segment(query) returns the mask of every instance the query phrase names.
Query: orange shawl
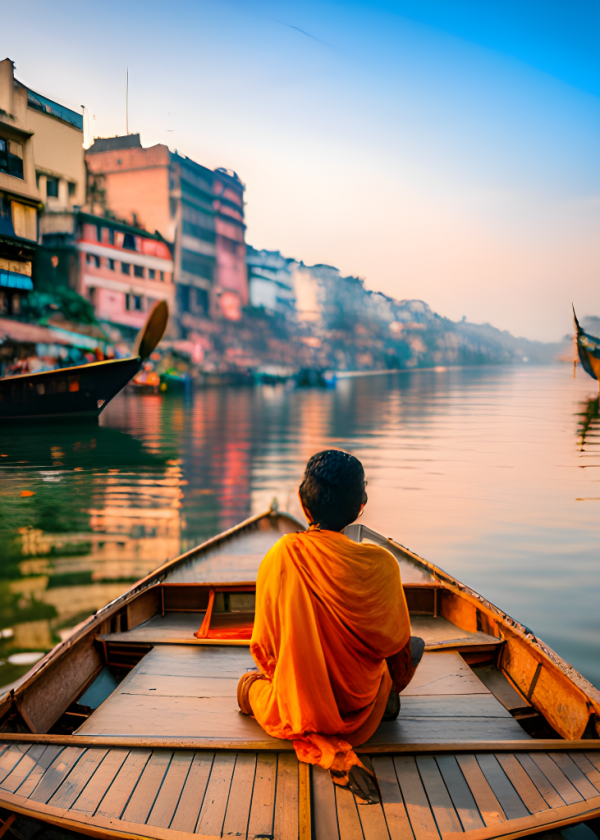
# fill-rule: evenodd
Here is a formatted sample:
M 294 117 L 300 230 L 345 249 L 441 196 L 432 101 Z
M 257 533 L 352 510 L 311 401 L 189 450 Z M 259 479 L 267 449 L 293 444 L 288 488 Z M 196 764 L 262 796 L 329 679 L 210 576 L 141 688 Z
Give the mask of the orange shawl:
M 347 768 L 358 761 L 350 747 L 367 741 L 379 724 L 392 683 L 384 659 L 398 652 L 410 638 L 410 622 L 397 561 L 388 551 L 372 545 L 357 544 L 339 532 L 312 530 L 286 535 L 265 556 L 259 570 L 256 593 L 256 619 L 249 649 L 264 678 L 251 685 L 252 713 L 266 732 L 275 737 L 293 740 L 298 759 L 330 768 L 335 759 Z

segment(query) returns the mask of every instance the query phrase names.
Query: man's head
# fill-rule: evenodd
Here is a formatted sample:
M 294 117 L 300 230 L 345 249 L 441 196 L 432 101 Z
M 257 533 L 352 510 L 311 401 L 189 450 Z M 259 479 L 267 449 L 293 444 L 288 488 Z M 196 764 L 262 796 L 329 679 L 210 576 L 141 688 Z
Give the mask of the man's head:
M 357 458 L 339 450 L 326 450 L 316 454 L 308 461 L 303 480 L 299 489 L 300 498 L 307 513 L 311 516 L 314 523 L 326 530 L 340 531 L 356 519 L 367 501 L 366 486 L 363 466 Z

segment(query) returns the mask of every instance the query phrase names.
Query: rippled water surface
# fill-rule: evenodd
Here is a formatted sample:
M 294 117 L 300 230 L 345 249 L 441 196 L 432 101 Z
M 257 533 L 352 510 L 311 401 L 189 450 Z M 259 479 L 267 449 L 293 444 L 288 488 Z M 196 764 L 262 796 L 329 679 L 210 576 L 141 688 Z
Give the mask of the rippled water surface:
M 0 430 L 0 628 L 8 627 L 0 641 L 0 686 L 16 678 L 29 666 L 7 660 L 16 654 L 47 649 L 77 622 L 121 593 L 132 581 L 183 550 L 265 508 L 276 495 L 281 507 L 299 513 L 295 492 L 307 457 L 328 445 L 348 449 L 365 462 L 370 500 L 363 521 L 448 570 L 529 627 L 600 687 L 600 457 L 597 421 L 592 420 L 583 440 L 581 412 L 598 392 L 596 384 L 580 372 L 574 381 L 567 365 L 553 368 L 484 368 L 390 374 L 341 381 L 335 390 L 293 390 L 283 387 L 208 389 L 186 398 L 122 394 L 105 410 L 99 427 L 47 427 Z

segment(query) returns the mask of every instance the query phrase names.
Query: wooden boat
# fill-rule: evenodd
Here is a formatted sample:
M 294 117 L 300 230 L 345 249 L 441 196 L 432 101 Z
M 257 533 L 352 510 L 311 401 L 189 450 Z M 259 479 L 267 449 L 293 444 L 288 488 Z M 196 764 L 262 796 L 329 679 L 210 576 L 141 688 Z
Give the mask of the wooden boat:
M 0 835 L 14 826 L 17 836 L 32 836 L 31 819 L 89 836 L 170 840 L 224 837 L 336 840 L 506 840 L 584 822 L 593 827 L 600 812 L 600 693 L 531 632 L 469 588 L 404 547 L 358 524 L 345 531 L 355 542 L 369 541 L 388 548 L 399 562 L 415 634 L 426 639 L 426 653 L 414 679 L 403 695 L 399 719 L 382 725 L 359 751 L 372 757 L 382 794 L 381 805 L 358 805 L 351 793 L 334 787 L 327 772 L 297 762 L 291 743 L 270 738 L 254 720 L 238 713 L 236 690 L 239 675 L 253 664 L 248 647 L 253 621 L 255 578 L 262 556 L 281 535 L 303 529 L 298 521 L 274 509 L 246 521 L 163 566 L 81 625 L 72 637 L 55 648 L 0 703 Z
M 594 379 L 600 381 L 600 339 L 590 335 L 583 330 L 578 321 L 574 308 L 573 313 L 575 329 L 575 342 L 580 362 L 584 370 Z
M 152 310 L 138 340 L 138 352 L 131 358 L 109 360 L 44 372 L 20 375 L 0 379 L 0 420 L 5 422 L 42 421 L 46 422 L 71 420 L 77 422 L 96 419 L 108 404 L 138 372 L 143 362 L 153 351 L 164 333 L 168 319 L 168 307 L 164 301 L 159 301 Z

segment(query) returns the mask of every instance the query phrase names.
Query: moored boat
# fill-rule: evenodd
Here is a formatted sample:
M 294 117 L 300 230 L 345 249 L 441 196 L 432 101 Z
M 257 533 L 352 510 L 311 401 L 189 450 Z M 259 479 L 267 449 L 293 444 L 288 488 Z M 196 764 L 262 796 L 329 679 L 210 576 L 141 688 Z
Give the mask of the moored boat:
M 371 757 L 381 789 L 381 805 L 357 805 L 352 793 L 335 787 L 326 771 L 298 763 L 291 743 L 268 737 L 254 720 L 238 713 L 236 690 L 239 675 L 254 665 L 248 649 L 253 624 L 256 573 L 262 557 L 281 535 L 303 529 L 300 522 L 274 509 L 248 520 L 159 568 L 85 622 L 0 700 L 0 829 L 32 836 L 23 827 L 30 819 L 94 837 L 144 837 L 160 840 L 211 837 L 354 839 L 479 840 L 525 836 L 583 822 L 594 828 L 600 812 L 600 693 L 530 631 L 451 576 L 399 544 L 359 524 L 347 527 L 345 534 L 356 542 L 370 541 L 389 549 L 399 562 L 414 634 L 424 637 L 427 649 L 417 674 L 403 694 L 399 719 L 384 723 L 358 751 Z
M 108 404 L 127 384 L 137 374 L 145 359 L 151 354 L 163 335 L 168 321 L 168 307 L 164 301 L 159 301 L 152 310 L 138 340 L 138 352 L 131 358 L 107 360 L 50 371 L 0 378 L 0 422 L 44 421 L 48 422 L 69 420 L 77 422 L 96 419 Z
M 580 362 L 584 370 L 594 379 L 600 381 L 600 339 L 593 336 L 585 332 L 579 324 L 574 308 L 573 309 L 573 314 L 575 329 L 575 342 Z

